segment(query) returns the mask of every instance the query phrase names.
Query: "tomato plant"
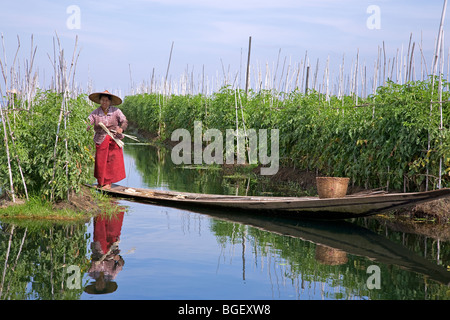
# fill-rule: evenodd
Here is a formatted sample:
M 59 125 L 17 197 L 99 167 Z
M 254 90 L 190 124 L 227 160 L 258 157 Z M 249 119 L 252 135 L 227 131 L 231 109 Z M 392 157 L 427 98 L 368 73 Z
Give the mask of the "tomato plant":
M 213 128 L 221 130 L 240 128 L 265 129 L 279 129 L 279 148 L 281 164 L 293 166 L 306 170 L 318 170 L 321 174 L 351 177 L 354 184 L 370 188 L 384 187 L 389 185 L 390 189 L 405 190 L 423 190 L 426 177 L 431 181 L 431 188 L 435 187 L 440 175 L 444 186 L 450 186 L 450 113 L 447 90 L 442 93 L 442 102 L 438 104 L 438 81 L 429 80 L 410 82 L 402 85 L 389 81 L 366 99 L 359 98 L 359 106 L 354 106 L 354 96 L 329 96 L 327 100 L 324 95 L 312 90 L 305 94 L 296 90 L 285 95 L 272 90 L 250 91 L 246 95 L 243 90 L 236 90 L 227 86 L 210 96 L 196 95 L 162 97 L 156 94 L 125 97 L 123 108 L 128 117 L 140 127 L 155 132 L 160 128 L 164 128 L 160 135 L 162 139 L 169 138 L 173 129 L 182 128 L 192 131 L 194 121 L 203 121 L 203 128 Z M 444 81 L 441 86 L 446 88 L 448 82 Z M 442 110 L 442 129 L 440 124 Z

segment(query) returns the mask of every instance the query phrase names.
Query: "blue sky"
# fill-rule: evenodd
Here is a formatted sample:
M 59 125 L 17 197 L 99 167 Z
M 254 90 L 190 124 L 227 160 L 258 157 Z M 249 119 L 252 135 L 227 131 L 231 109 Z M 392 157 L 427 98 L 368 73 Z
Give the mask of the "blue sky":
M 312 68 L 319 59 L 322 70 L 328 57 L 335 78 L 345 56 L 345 73 L 351 73 L 351 64 L 359 50 L 360 63 L 365 63 L 369 71 L 373 69 L 378 50 L 384 40 L 387 58 L 392 58 L 399 52 L 406 56 L 411 33 L 416 44 L 416 63 L 420 63 L 419 42 L 423 47 L 423 52 L 429 68 L 432 58 L 443 5 L 443 1 L 391 0 L 318 0 L 314 1 L 292 0 L 230 0 L 226 1 L 206 0 L 183 1 L 179 0 L 80 1 L 72 0 L 54 1 L 44 0 L 36 1 L 4 1 L 0 13 L 0 32 L 3 33 L 8 64 L 12 62 L 17 48 L 17 35 L 20 39 L 19 63 L 23 67 L 30 54 L 30 37 L 34 35 L 34 44 L 37 48 L 35 64 L 41 86 L 48 86 L 53 72 L 48 55 L 53 56 L 53 40 L 56 32 L 60 37 L 66 58 L 70 62 L 76 38 L 78 34 L 80 54 L 76 70 L 76 81 L 85 89 L 90 79 L 96 92 L 106 89 L 126 94 L 131 87 L 130 74 L 135 85 L 145 81 L 149 82 L 153 71 L 158 78 L 165 77 L 172 41 L 174 45 L 169 75 L 172 80 L 178 80 L 187 71 L 198 79 L 204 70 L 210 81 L 223 77 L 224 71 L 234 78 L 239 70 L 245 71 L 249 36 L 252 36 L 252 67 L 265 69 L 267 64 L 273 71 L 280 53 L 280 63 L 286 61 L 293 66 L 299 64 L 305 57 L 306 51 Z M 69 29 L 66 24 L 71 15 L 67 10 L 70 5 L 75 5 L 80 9 L 79 28 Z M 371 5 L 380 9 L 380 29 L 371 29 L 366 25 L 373 12 L 366 11 Z

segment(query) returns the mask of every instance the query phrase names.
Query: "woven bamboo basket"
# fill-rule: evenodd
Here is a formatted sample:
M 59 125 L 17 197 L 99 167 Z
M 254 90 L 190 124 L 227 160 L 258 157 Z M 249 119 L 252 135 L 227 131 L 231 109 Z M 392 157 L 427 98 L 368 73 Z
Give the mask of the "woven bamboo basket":
M 316 177 L 317 188 L 319 196 L 319 198 L 340 198 L 345 196 L 347 192 L 349 182 L 349 178 L 335 177 Z

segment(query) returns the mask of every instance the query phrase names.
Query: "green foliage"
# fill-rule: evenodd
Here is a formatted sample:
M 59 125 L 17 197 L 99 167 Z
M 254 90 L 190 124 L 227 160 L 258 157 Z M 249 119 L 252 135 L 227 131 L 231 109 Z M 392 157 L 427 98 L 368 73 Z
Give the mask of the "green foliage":
M 430 80 L 411 82 L 401 85 L 389 82 L 366 99 L 359 99 L 359 106 L 355 106 L 354 97 L 327 97 L 313 90 L 305 94 L 295 91 L 283 95 L 267 90 L 258 92 L 250 91 L 247 96 L 244 91 L 225 87 L 211 96 L 177 96 L 165 97 L 155 94 L 126 97 L 122 108 L 129 119 L 142 128 L 157 133 L 159 128 L 165 128 L 159 132 L 161 139 L 168 139 L 174 129 L 185 128 L 192 132 L 194 121 L 202 121 L 204 130 L 211 128 L 222 130 L 240 128 L 265 129 L 280 129 L 280 158 L 283 165 L 292 165 L 305 170 L 318 170 L 323 175 L 351 177 L 354 184 L 370 188 L 387 187 L 399 190 L 422 190 L 428 173 L 431 188 L 436 187 L 439 174 L 439 162 L 442 161 L 442 187 L 450 186 L 450 116 L 448 91 L 443 91 L 441 100 L 438 93 L 438 81 L 434 81 L 434 89 Z M 443 100 L 442 107 L 443 128 L 440 129 L 440 105 L 434 102 Z M 442 88 L 449 86 L 443 80 Z
M 75 266 L 80 268 L 80 279 L 88 271 L 89 263 L 87 256 L 88 240 L 87 227 L 85 223 L 66 225 L 53 223 L 46 225 L 41 221 L 37 222 L 29 220 L 24 222 L 25 226 L 20 226 L 3 222 L 0 225 L 0 261 L 4 262 L 3 276 L 2 281 L 3 286 L 0 291 L 0 300 L 78 300 L 83 292 L 84 283 L 78 288 L 69 288 L 69 279 L 68 266 Z
M 87 182 L 90 176 L 89 170 L 93 163 L 93 148 L 92 133 L 86 131 L 86 120 L 92 108 L 87 102 L 84 96 L 80 96 L 76 99 L 70 99 L 66 101 L 69 112 L 62 119 L 58 136 L 57 132 L 59 116 L 62 104 L 62 95 L 53 92 L 47 91 L 38 93 L 33 102 L 32 107 L 28 110 L 6 110 L 14 140 L 13 144 L 7 128 L 15 194 L 23 195 L 25 191 L 20 173 L 17 159 L 19 159 L 29 195 L 41 195 L 49 200 L 52 193 L 54 200 L 65 199 L 69 190 L 79 190 L 81 184 Z M 7 166 L 6 146 L 4 142 L 0 146 L 0 186 L 9 189 L 10 184 Z M 54 156 L 56 143 L 56 157 Z M 4 134 L 2 129 L 2 139 Z
M 163 96 L 159 94 L 140 94 L 142 95 L 129 96 L 124 102 L 121 107 L 122 110 L 126 110 L 126 115 L 128 119 L 132 119 L 139 127 L 150 132 L 157 132 L 160 121 L 160 115 L 159 110 L 162 103 Z

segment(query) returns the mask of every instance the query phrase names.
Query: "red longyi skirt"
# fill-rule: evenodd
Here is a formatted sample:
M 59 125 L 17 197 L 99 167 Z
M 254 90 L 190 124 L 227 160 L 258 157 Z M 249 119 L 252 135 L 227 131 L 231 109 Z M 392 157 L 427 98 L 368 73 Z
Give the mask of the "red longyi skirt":
M 112 244 L 120 239 L 121 230 L 124 216 L 124 212 L 120 212 L 112 217 L 106 217 L 102 215 L 97 216 L 94 220 L 94 242 L 98 242 L 100 245 L 102 250 L 101 254 L 106 254 L 109 250 Z
M 126 177 L 124 164 L 123 151 L 117 144 L 110 136 L 106 136 L 104 141 L 100 144 L 96 144 L 96 152 L 95 161 L 94 176 L 97 180 L 99 185 L 101 186 L 117 182 L 125 178 Z

